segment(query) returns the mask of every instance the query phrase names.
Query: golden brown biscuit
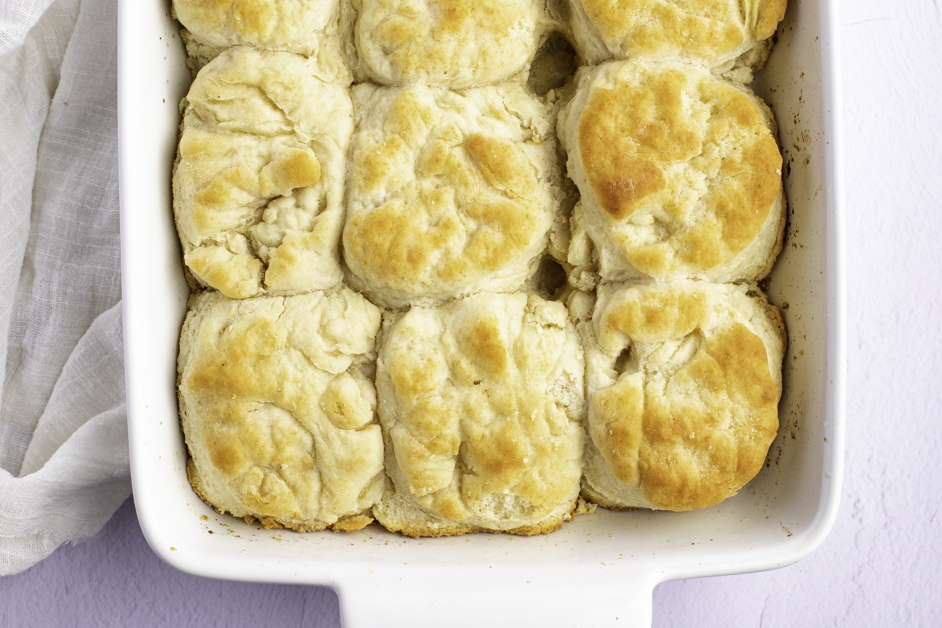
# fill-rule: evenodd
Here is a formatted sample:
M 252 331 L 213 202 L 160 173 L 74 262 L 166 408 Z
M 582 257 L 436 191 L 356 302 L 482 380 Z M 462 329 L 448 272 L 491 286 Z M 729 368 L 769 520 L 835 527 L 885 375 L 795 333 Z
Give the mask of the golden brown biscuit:
M 234 299 L 266 294 L 289 294 L 333 286 L 343 279 L 338 250 L 343 208 L 342 204 L 346 154 L 353 128 L 352 107 L 346 86 L 324 81 L 310 61 L 295 54 L 236 47 L 222 54 L 200 72 L 187 95 L 173 183 L 175 217 L 187 268 L 201 285 L 219 290 Z
M 577 49 L 590 65 L 614 58 L 628 58 L 641 55 L 682 58 L 706 63 L 709 67 L 722 71 L 741 67 L 739 77 L 745 82 L 751 81 L 751 73 L 762 65 L 768 53 L 771 38 L 785 13 L 787 0 L 570 0 L 574 35 Z
M 478 531 L 507 531 L 520 534 L 546 533 L 559 527 L 572 514 L 579 491 L 584 440 L 581 422 L 584 390 L 582 349 L 563 305 L 523 293 L 503 294 L 482 293 L 440 308 L 415 308 L 384 326 L 377 371 L 379 414 L 387 444 L 386 468 L 391 481 L 373 513 L 382 525 L 410 536 L 443 536 Z
M 568 154 L 569 173 L 582 194 L 574 214 L 570 260 L 577 269 L 575 275 L 597 264 L 602 279 L 615 280 L 691 277 L 718 281 L 757 280 L 769 272 L 781 247 L 785 216 L 782 189 L 782 161 L 769 108 L 745 88 L 717 78 L 703 68 L 677 61 L 630 60 L 607 63 L 580 74 L 576 95 L 560 112 L 558 134 Z
M 375 391 L 372 379 L 374 339 L 380 324 L 379 310 L 357 294 L 345 288 L 332 292 L 317 292 L 284 298 L 266 297 L 235 301 L 213 291 L 193 295 L 182 333 L 178 366 L 180 415 L 191 459 L 188 464 L 189 478 L 198 495 L 218 510 L 240 517 L 255 518 L 270 527 L 281 526 L 301 531 L 327 528 L 356 529 L 371 522 L 370 509 L 384 487 L 382 432 L 375 419 Z
M 246 45 L 262 49 L 287 51 L 319 59 L 322 63 L 333 68 L 338 72 L 345 72 L 342 53 L 342 40 L 339 29 L 340 1 L 333 0 L 173 0 L 172 7 L 176 17 L 184 27 L 183 34 L 191 64 L 196 70 L 226 49 L 235 46 Z
M 366 79 L 385 85 L 401 85 L 419 83 L 449 87 L 455 89 L 494 84 L 521 72 L 532 58 L 538 45 L 541 2 L 537 0 L 352 0 L 351 5 L 355 19 L 354 32 L 358 70 Z
M 585 498 L 604 507 L 619 509 L 636 507 L 682 511 L 712 506 L 735 494 L 759 472 L 778 428 L 778 404 L 781 393 L 781 371 L 785 340 L 780 313 L 761 296 L 738 286 L 686 281 L 629 287 L 604 285 L 599 288 L 597 305 L 591 324 L 586 347 L 587 373 L 588 441 L 584 486 Z
M 559 168 L 547 109 L 517 85 L 504 85 L 456 92 L 424 86 L 385 89 L 362 84 L 354 89 L 357 129 L 351 147 L 343 241 L 344 260 L 351 271 L 348 281 L 377 303 L 390 307 L 439 302 L 481 290 L 505 291 L 518 288 L 534 272 L 559 206 Z

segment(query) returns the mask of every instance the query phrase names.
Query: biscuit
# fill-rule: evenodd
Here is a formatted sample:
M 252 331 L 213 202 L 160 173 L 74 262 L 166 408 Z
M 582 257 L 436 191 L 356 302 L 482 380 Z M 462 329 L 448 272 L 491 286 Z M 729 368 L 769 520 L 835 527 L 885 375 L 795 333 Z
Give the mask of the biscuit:
M 293 53 L 261 51 L 237 46 L 218 56 L 198 74 L 186 98 L 173 180 L 174 210 L 186 267 L 200 285 L 218 290 L 235 299 L 267 294 L 284 295 L 333 286 L 343 280 L 339 253 L 346 154 L 353 129 L 352 106 L 346 86 L 323 80 L 310 60 Z
M 349 270 L 348 282 L 378 304 L 390 307 L 437 303 L 483 290 L 502 291 L 517 289 L 532 275 L 547 244 L 547 234 L 560 209 L 560 171 L 548 109 L 517 85 L 507 84 L 457 92 L 425 86 L 386 88 L 362 85 L 353 88 L 357 127 L 352 143 L 347 185 L 346 218 L 342 240 L 344 259 Z
M 375 417 L 376 396 L 372 377 L 375 366 L 374 340 L 380 324 L 380 311 L 359 295 L 346 288 L 330 292 L 315 292 L 294 296 L 231 300 L 216 291 L 206 291 L 192 296 L 181 336 L 178 370 L 180 416 L 189 452 L 188 473 L 197 495 L 221 512 L 260 520 L 266 527 L 285 527 L 299 531 L 360 528 L 372 521 L 369 510 L 381 493 L 384 481 L 382 434 Z
M 722 72 L 740 67 L 740 79 L 744 82 L 751 82 L 752 73 L 763 65 L 771 44 L 770 39 L 784 16 L 788 0 L 570 0 L 574 41 L 577 49 L 586 62 L 593 65 L 612 58 L 621 59 L 644 55 L 676 58 L 696 61 Z
M 191 66 L 197 70 L 227 48 L 244 45 L 261 49 L 286 51 L 317 58 L 339 72 L 347 72 L 342 53 L 342 39 L 339 29 L 340 1 L 334 0 L 173 0 L 172 8 L 176 17 L 184 28 L 183 37 Z
M 482 531 L 534 534 L 553 531 L 572 515 L 578 497 L 584 445 L 582 421 L 584 364 L 579 339 L 562 304 L 523 293 L 505 294 L 481 293 L 439 308 L 414 308 L 403 315 L 392 315 L 384 325 L 377 367 L 379 415 L 387 445 L 386 466 L 390 480 L 381 501 L 374 507 L 374 515 L 384 527 L 411 536 L 440 536 Z
M 612 509 L 645 508 L 684 511 L 711 506 L 737 493 L 761 468 L 778 428 L 778 404 L 781 393 L 781 370 L 785 344 L 784 327 L 779 311 L 760 295 L 734 285 L 685 281 L 629 286 L 600 286 L 597 306 L 586 335 L 588 440 L 583 495 L 590 501 Z
M 558 133 L 567 154 L 568 172 L 582 195 L 574 212 L 570 258 L 577 276 L 595 264 L 602 279 L 617 281 L 651 278 L 697 278 L 721 282 L 760 279 L 769 272 L 781 248 L 785 220 L 781 156 L 770 109 L 746 88 L 718 78 L 701 67 L 677 61 L 631 60 L 606 63 L 579 74 L 576 93 L 559 114 Z
M 532 58 L 539 44 L 541 5 L 540 0 L 354 0 L 350 3 L 355 22 L 353 28 L 357 73 L 366 79 L 384 85 L 402 85 L 419 83 L 449 87 L 455 89 L 495 84 L 521 72 Z

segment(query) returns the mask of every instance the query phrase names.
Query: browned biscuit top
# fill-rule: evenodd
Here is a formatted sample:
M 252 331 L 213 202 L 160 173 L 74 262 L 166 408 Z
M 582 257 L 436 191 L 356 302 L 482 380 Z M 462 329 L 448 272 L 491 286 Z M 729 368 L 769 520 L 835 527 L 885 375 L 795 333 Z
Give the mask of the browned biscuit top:
M 539 2 L 532 0 L 374 0 L 353 3 L 357 13 L 354 31 L 357 52 L 362 71 L 372 80 L 385 85 L 398 85 L 416 83 L 462 88 L 498 83 L 523 70 L 535 52 L 538 41 Z
M 229 49 L 203 68 L 187 94 L 173 177 L 175 219 L 188 269 L 201 285 L 216 289 L 235 299 L 267 294 L 290 294 L 334 286 L 342 280 L 338 247 L 342 220 L 343 182 L 347 150 L 353 129 L 352 105 L 346 86 L 319 78 L 317 66 L 307 58 L 292 53 L 264 51 L 242 46 Z
M 220 510 L 299 530 L 321 529 L 353 516 L 360 522 L 382 489 L 383 450 L 380 429 L 375 419 L 375 390 L 366 368 L 380 320 L 379 311 L 356 293 L 345 288 L 333 293 L 316 292 L 284 298 L 267 297 L 234 301 L 217 292 L 205 292 L 192 297 L 182 333 L 179 366 L 179 392 L 181 419 L 192 461 L 188 472 L 198 494 Z
M 442 519 L 483 529 L 496 530 L 536 525 L 548 517 L 558 522 L 572 510 L 578 492 L 583 445 L 581 420 L 583 363 L 577 337 L 563 305 L 521 293 L 505 295 L 482 293 L 440 308 L 414 308 L 389 327 L 381 346 L 377 380 L 380 416 L 388 441 L 387 469 L 398 493 L 412 504 L 412 521 L 405 527 L 421 527 L 431 520 Z
M 560 132 L 570 151 L 570 172 L 582 192 L 588 230 L 602 250 L 602 266 L 628 263 L 635 273 L 652 277 L 687 276 L 728 280 L 737 278 L 730 266 L 767 269 L 781 230 L 782 159 L 766 107 L 751 94 L 696 67 L 680 63 L 612 62 L 587 75 L 567 117 L 569 128 Z M 753 253 L 761 259 L 736 261 L 761 235 L 769 240 L 768 245 Z
M 531 272 L 534 259 L 545 246 L 547 232 L 557 211 L 556 190 L 558 176 L 553 146 L 545 135 L 550 130 L 547 112 L 521 89 L 510 86 L 474 89 L 461 93 L 419 86 L 407 88 L 360 89 L 360 123 L 353 142 L 348 181 L 347 214 L 343 235 L 344 259 L 367 295 L 385 305 L 398 306 L 425 300 L 444 300 L 482 289 L 511 289 L 520 285 Z
M 783 328 L 778 312 L 761 299 L 748 296 L 738 287 L 686 281 L 679 283 L 604 290 L 595 323 L 597 345 L 590 351 L 589 426 L 592 443 L 609 469 L 588 479 L 617 506 L 640 506 L 676 510 L 690 510 L 713 505 L 734 494 L 759 471 L 778 426 L 778 403 L 781 391 L 781 362 L 784 349 Z
M 332 0 L 173 0 L 174 13 L 181 23 L 200 44 L 216 49 L 237 45 L 253 45 L 261 48 L 285 50 L 302 54 L 310 54 L 318 49 L 325 34 L 332 26 L 335 31 L 339 10 L 339 1 Z
M 784 15 L 787 0 L 641 0 L 574 0 L 576 15 L 584 15 L 600 42 L 583 42 L 591 61 L 596 62 L 606 58 L 622 58 L 651 54 L 701 59 L 712 66 L 722 64 L 745 52 L 758 43 L 771 37 Z

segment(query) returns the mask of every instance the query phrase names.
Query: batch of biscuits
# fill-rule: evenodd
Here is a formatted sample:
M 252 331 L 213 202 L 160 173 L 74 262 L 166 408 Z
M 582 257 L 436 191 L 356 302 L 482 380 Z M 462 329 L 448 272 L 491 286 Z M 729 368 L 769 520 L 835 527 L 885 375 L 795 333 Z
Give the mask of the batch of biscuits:
M 413 538 L 483 532 L 548 533 L 599 508 L 686 511 L 710 507 L 738 493 L 761 469 L 777 432 L 785 333 L 781 315 L 761 290 L 782 246 L 785 223 L 782 159 L 772 112 L 748 87 L 768 56 L 787 0 L 173 0 L 194 79 L 185 99 L 173 177 L 174 213 L 192 293 L 180 337 L 178 395 L 190 483 L 201 498 L 221 513 L 297 531 L 358 530 L 372 524 Z

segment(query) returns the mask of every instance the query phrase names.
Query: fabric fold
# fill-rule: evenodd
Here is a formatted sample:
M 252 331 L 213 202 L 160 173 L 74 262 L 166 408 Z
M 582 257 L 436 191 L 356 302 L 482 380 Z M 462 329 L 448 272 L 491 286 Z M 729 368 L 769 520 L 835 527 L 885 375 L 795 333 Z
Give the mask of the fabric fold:
M 123 354 L 117 152 L 116 0 L 14 0 L 0 9 L 0 172 L 0 217 L 5 227 L 0 237 L 0 529 L 0 575 L 19 572 L 40 561 L 64 543 L 80 541 L 96 534 L 130 493 Z

